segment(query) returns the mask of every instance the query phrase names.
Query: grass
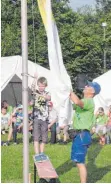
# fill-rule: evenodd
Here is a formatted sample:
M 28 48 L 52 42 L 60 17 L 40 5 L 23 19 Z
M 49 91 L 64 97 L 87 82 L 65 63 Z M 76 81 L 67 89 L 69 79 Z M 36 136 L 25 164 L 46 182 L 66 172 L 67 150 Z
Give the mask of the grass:
M 110 145 L 106 145 L 102 147 L 98 144 L 96 138 L 94 138 L 93 143 L 89 149 L 87 155 L 86 162 L 88 170 L 88 183 L 111 183 L 111 143 Z M 23 183 L 23 144 L 21 140 L 21 135 L 19 134 L 20 145 L 13 145 L 13 143 L 9 146 L 2 146 L 1 151 L 1 182 L 4 183 Z M 70 159 L 71 143 L 71 142 L 66 145 L 59 145 L 57 144 L 53 145 L 47 144 L 46 147 L 46 153 L 50 158 L 59 176 L 59 178 L 58 182 L 63 183 L 78 183 L 80 182 L 77 168 L 75 166 Z M 31 181 L 33 183 L 33 156 L 34 152 L 33 149 L 33 145 L 31 142 L 29 145 L 29 172 L 32 174 Z M 3 135 L 1 140 L 6 140 L 7 136 L 8 135 Z

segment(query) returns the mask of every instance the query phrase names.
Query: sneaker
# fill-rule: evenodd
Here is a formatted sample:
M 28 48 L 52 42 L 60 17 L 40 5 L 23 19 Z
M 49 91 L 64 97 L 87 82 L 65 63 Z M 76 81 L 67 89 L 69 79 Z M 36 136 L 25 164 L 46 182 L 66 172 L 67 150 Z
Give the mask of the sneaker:
M 65 145 L 69 142 L 65 141 L 62 141 L 64 142 L 61 142 L 58 144 Z
M 41 155 L 40 154 L 36 154 L 34 157 L 35 162 L 42 162 Z
M 49 157 L 43 153 L 40 153 L 41 160 L 44 161 L 49 160 Z
M 3 146 L 7 146 L 7 143 L 5 142 L 4 141 Z
M 60 143 L 64 141 L 60 139 L 60 141 L 58 138 L 57 143 Z
M 15 145 L 17 145 L 17 142 L 12 143 Z
M 2 131 L 3 136 L 5 133 L 5 131 Z
M 7 146 L 11 145 L 10 144 L 9 141 L 6 142 Z

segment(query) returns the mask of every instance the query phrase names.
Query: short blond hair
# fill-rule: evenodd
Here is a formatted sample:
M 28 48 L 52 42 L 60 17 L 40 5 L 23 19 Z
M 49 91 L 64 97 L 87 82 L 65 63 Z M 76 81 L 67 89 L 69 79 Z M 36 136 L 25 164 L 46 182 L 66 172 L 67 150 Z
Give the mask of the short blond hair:
M 47 79 L 44 77 L 40 77 L 37 81 L 37 86 L 38 84 L 38 83 L 45 84 L 43 85 L 47 86 Z

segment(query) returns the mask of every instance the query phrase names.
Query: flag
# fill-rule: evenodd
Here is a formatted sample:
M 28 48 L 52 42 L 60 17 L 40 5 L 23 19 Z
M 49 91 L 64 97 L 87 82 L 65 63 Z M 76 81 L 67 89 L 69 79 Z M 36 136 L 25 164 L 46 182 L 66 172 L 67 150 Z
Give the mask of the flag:
M 48 56 L 50 69 L 52 78 L 52 82 L 51 97 L 53 102 L 56 109 L 59 110 L 60 117 L 63 119 L 68 119 L 66 120 L 71 121 L 72 105 L 69 99 L 70 92 L 72 88 L 71 81 L 69 76 L 66 70 L 64 65 L 63 60 L 60 42 L 57 28 L 56 23 L 53 16 L 52 11 L 51 4 L 51 0 L 38 0 L 38 4 L 40 13 L 44 24 L 47 36 L 48 44 Z

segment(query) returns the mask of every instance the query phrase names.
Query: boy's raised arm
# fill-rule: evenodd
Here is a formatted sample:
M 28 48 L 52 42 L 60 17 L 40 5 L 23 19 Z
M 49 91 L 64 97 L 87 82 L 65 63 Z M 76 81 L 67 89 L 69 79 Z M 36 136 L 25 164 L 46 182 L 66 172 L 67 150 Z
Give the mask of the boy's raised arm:
M 31 86 L 31 90 L 34 92 L 36 89 L 36 85 L 38 77 L 37 73 L 34 74 L 34 79 Z

